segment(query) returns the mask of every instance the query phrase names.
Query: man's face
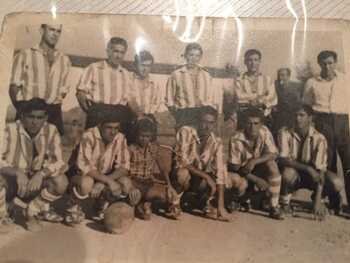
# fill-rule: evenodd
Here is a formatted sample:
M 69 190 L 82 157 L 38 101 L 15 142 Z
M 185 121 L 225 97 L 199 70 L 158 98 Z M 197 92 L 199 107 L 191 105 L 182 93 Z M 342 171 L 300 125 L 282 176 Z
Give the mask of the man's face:
M 152 141 L 153 133 L 149 131 L 142 131 L 140 132 L 139 132 L 137 140 L 139 145 L 142 147 L 144 147 L 148 146 L 151 141 Z
M 261 60 L 258 54 L 253 54 L 249 56 L 245 59 L 245 64 L 247 68 L 248 72 L 253 72 L 251 73 L 259 72 L 259 69 Z
M 321 70 L 328 76 L 332 76 L 336 73 L 335 72 L 337 66 L 337 63 L 334 58 L 333 56 L 329 56 L 321 61 L 320 64 Z
M 124 59 L 126 53 L 126 49 L 123 45 L 119 44 L 110 44 L 107 50 L 108 59 L 111 64 L 115 66 L 118 66 Z
M 192 66 L 193 65 L 199 64 L 200 61 L 202 57 L 202 54 L 200 50 L 196 49 L 191 49 L 185 54 L 185 58 L 187 62 L 187 64 Z
M 260 118 L 258 117 L 250 117 L 247 119 L 246 126 L 246 131 L 248 135 L 249 136 L 255 138 L 258 136 L 262 125 L 262 122 Z
M 120 129 L 120 123 L 118 122 L 107 122 L 109 123 L 104 123 L 101 125 L 100 126 L 100 131 L 102 139 L 107 143 L 111 143 L 119 131 Z
M 216 117 L 210 114 L 205 114 L 201 116 L 199 126 L 199 131 L 198 129 L 199 136 L 209 136 L 211 132 L 213 132 L 216 126 Z
M 140 77 L 144 79 L 145 78 L 147 78 L 151 71 L 151 68 L 153 64 L 153 61 L 151 60 L 147 60 L 145 61 L 141 61 L 138 63 L 137 64 L 137 71 Z
M 286 83 L 290 80 L 290 76 L 287 70 L 283 69 L 282 71 L 281 69 L 278 73 L 278 78 L 281 83 Z
M 42 110 L 34 110 L 32 111 L 27 113 L 23 113 L 21 119 L 22 124 L 27 133 L 32 137 L 36 136 L 40 131 L 44 124 L 47 119 L 47 115 L 46 111 Z
M 236 112 L 234 112 L 234 114 L 233 112 L 227 121 L 227 128 L 233 133 L 237 130 L 238 124 L 238 117 Z
M 46 24 L 42 29 L 42 41 L 44 42 L 51 47 L 55 47 L 60 37 L 62 29 L 62 25 L 50 25 Z
M 312 121 L 312 117 L 308 115 L 305 111 L 301 109 L 302 110 L 297 111 L 295 116 L 296 126 L 297 128 L 302 129 L 307 128 L 311 125 Z

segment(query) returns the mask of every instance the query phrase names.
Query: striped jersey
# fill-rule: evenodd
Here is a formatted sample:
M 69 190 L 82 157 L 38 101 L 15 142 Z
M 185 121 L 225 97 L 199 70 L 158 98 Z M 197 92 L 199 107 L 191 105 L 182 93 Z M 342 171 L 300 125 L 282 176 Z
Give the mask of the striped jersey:
M 15 55 L 10 83 L 19 87 L 20 91 L 17 95 L 17 100 L 29 100 L 35 97 L 42 98 L 49 104 L 56 104 L 61 103 L 66 94 L 68 93 L 70 88 L 67 81 L 68 76 L 71 66 L 71 62 L 67 56 L 57 50 L 54 50 L 52 66 L 50 65 L 48 57 L 45 51 L 38 46 L 21 50 Z
M 96 103 L 100 103 L 118 105 L 116 104 L 126 105 L 129 101 L 131 93 L 131 73 L 126 69 L 120 65 L 116 68 L 114 68 L 105 60 L 90 64 L 84 71 L 78 85 L 77 90 L 85 93 L 88 99 Z
M 260 130 L 259 135 L 255 141 L 250 140 L 242 130 L 236 133 L 230 138 L 229 151 L 229 158 L 228 162 L 232 164 L 242 166 L 246 165 L 249 160 L 254 158 L 258 158 L 265 154 L 271 154 L 269 153 L 277 154 L 278 150 L 275 144 L 272 134 L 266 126 L 262 126 Z
M 200 146 L 201 142 L 198 135 L 196 130 L 192 127 L 188 126 L 184 126 L 180 128 L 176 135 L 175 152 L 175 160 L 177 168 L 185 167 L 188 165 L 192 165 L 198 169 L 203 171 L 216 177 L 216 184 L 226 184 L 226 167 L 224 162 L 223 153 L 223 147 L 222 140 L 218 137 L 211 133 L 204 146 Z
M 77 160 L 77 166 L 82 173 L 84 175 L 93 170 L 96 170 L 103 174 L 108 174 L 112 172 L 116 168 L 123 168 L 129 170 L 130 168 L 130 158 L 128 149 L 125 137 L 122 133 L 117 133 L 112 142 L 106 145 L 103 141 L 98 127 L 94 127 L 86 131 L 83 135 L 80 143 L 78 155 Z
M 270 77 L 265 75 L 260 74 L 256 77 L 251 77 L 245 72 L 242 77 L 235 80 L 233 89 L 236 96 L 239 104 L 249 104 L 253 101 L 257 101 L 257 102 L 262 104 L 266 106 L 265 115 L 269 115 L 273 106 L 277 105 L 277 100 L 278 100 L 274 84 Z
M 136 104 L 141 112 L 145 114 L 153 114 L 157 112 L 164 112 L 165 94 L 165 87 L 161 87 L 158 82 L 156 82 L 152 76 L 147 77 L 149 78 L 142 79 L 136 74 L 134 72 L 131 83 L 132 87 L 132 99 L 135 100 Z
M 174 107 L 180 109 L 204 106 L 211 106 L 219 111 L 221 103 L 221 98 L 217 95 L 214 87 L 212 78 L 208 71 L 201 66 L 196 73 L 192 73 L 186 66 L 184 66 L 172 72 L 172 73 L 168 80 L 166 90 L 166 105 L 169 107 Z
M 63 160 L 61 140 L 58 132 L 55 126 L 47 123 L 46 122 L 37 135 L 33 138 L 30 137 L 20 121 L 15 121 L 17 122 L 7 124 L 5 130 L 5 134 L 2 156 L 2 167 L 8 166 L 24 170 L 27 173 L 32 174 L 43 169 L 51 176 L 55 176 L 63 174 L 66 170 L 67 166 Z
M 293 128 L 289 128 L 289 129 L 285 127 L 280 130 L 278 136 L 278 143 L 280 151 L 280 157 L 287 158 L 307 164 L 312 166 L 316 169 L 322 171 L 326 171 L 328 163 L 327 162 L 327 141 L 324 136 L 319 132 L 311 125 L 308 134 L 303 141 Z

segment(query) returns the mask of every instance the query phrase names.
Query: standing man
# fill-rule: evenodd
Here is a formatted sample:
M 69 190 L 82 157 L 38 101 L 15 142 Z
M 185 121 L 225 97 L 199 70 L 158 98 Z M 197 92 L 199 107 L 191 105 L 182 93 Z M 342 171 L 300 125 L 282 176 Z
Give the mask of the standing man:
M 2 154 L 0 172 L 0 225 L 4 226 L 4 223 L 9 222 L 7 207 L 9 201 L 16 199 L 21 201 L 26 208 L 26 225 L 28 230 L 33 231 L 41 230 L 41 225 L 38 220 L 44 220 L 54 222 L 60 222 L 63 218 L 50 208 L 50 204 L 61 197 L 65 192 L 68 184 L 68 180 L 64 174 L 67 167 L 62 158 L 61 140 L 56 127 L 46 122 L 48 118 L 47 105 L 44 99 L 34 98 L 22 103 L 19 109 L 20 120 L 7 125 L 5 131 L 4 146 Z
M 127 118 L 128 122 L 132 121 L 133 115 L 128 106 L 130 100 L 131 90 L 131 73 L 126 69 L 122 65 L 128 47 L 127 42 L 125 39 L 117 37 L 112 37 L 107 44 L 107 59 L 90 64 L 84 71 L 79 84 L 77 88 L 77 92 L 76 96 L 81 107 L 87 114 L 86 129 L 96 126 L 99 119 L 103 117 L 104 113 L 113 110 L 124 111 L 124 113 Z
M 295 112 L 296 108 L 301 102 L 302 98 L 302 94 L 303 88 L 300 82 L 293 81 L 289 78 L 291 78 L 291 72 L 290 68 L 279 68 L 277 74 L 277 79 L 275 82 L 275 86 L 277 94 L 278 99 L 278 103 L 274 111 L 272 112 L 273 122 L 272 130 L 274 135 L 278 134 L 279 129 L 285 126 L 290 127 L 293 125 L 293 119 Z
M 13 66 L 9 92 L 11 100 L 17 111 L 23 101 L 27 101 L 35 97 L 44 99 L 48 105 L 48 122 L 54 124 L 62 136 L 64 131 L 63 126 L 61 105 L 63 100 L 68 92 L 69 88 L 67 81 L 68 74 L 71 66 L 71 63 L 68 57 L 56 49 L 56 45 L 59 40 L 62 30 L 62 25 L 42 24 L 40 29 L 41 35 L 41 41 L 38 45 L 28 49 L 20 50 L 15 56 Z M 17 118 L 20 116 L 17 113 Z
M 324 219 L 326 210 L 322 200 L 322 192 L 326 193 L 329 197 L 331 208 L 338 214 L 341 208 L 341 197 L 340 193 L 343 188 L 343 184 L 341 178 L 336 174 L 327 170 L 327 142 L 324 136 L 315 129 L 313 125 L 313 111 L 311 107 L 307 105 L 301 105 L 296 107 L 295 116 L 295 127 L 291 128 L 283 127 L 279 132 L 278 141 L 280 152 L 279 164 L 282 172 L 282 180 L 281 201 L 284 212 L 291 212 L 290 202 L 291 194 L 300 188 L 307 188 L 313 190 L 313 211 L 316 218 L 320 220 Z
M 255 108 L 251 108 L 246 111 L 247 121 L 244 131 L 236 132 L 231 138 L 229 148 L 228 171 L 231 173 L 230 178 L 236 177 L 235 181 L 240 183 L 232 186 L 238 188 L 241 198 L 241 204 L 248 210 L 249 206 L 247 202 L 254 186 L 256 186 L 260 191 L 264 191 L 269 198 L 270 204 L 270 217 L 279 220 L 284 219 L 279 208 L 279 201 L 281 182 L 281 176 L 276 161 L 278 151 L 271 133 L 263 123 L 264 116 L 261 110 Z M 247 182 L 249 185 L 244 197 L 242 191 L 246 188 Z M 238 180 L 237 175 L 238 175 L 245 180 Z
M 244 58 L 244 62 L 246 66 L 247 70 L 241 78 L 237 78 L 235 82 L 234 88 L 240 110 L 240 113 L 244 115 L 244 111 L 251 106 L 256 107 L 260 109 L 264 112 L 264 116 L 267 117 L 268 123 L 273 105 L 274 107 L 277 103 L 277 97 L 274 85 L 270 77 L 262 74 L 260 71 L 260 67 L 262 56 L 261 51 L 254 49 L 250 49 L 245 52 Z M 244 116 L 240 116 L 240 119 L 244 119 Z
M 303 98 L 304 102 L 311 106 L 315 113 L 315 125 L 318 130 L 325 135 L 328 142 L 329 149 L 328 153 L 329 167 L 332 171 L 336 172 L 336 152 L 338 151 L 342 162 L 347 199 L 349 204 L 350 198 L 350 145 L 349 132 L 348 101 L 347 84 L 345 75 L 337 70 L 337 52 L 326 50 L 319 53 L 317 60 L 321 70 L 320 75 L 309 79 L 306 83 Z
M 210 106 L 221 112 L 222 96 L 218 96 L 217 91 L 213 86 L 213 82 L 209 72 L 202 66 L 199 63 L 203 55 L 203 48 L 197 43 L 191 43 L 186 46 L 184 56 L 186 60 L 186 64 L 173 72 L 167 82 L 166 97 L 166 104 L 176 120 L 177 126 L 179 128 L 184 125 L 192 124 L 194 120 L 198 120 L 199 113 L 202 106 Z
M 143 50 L 136 54 L 134 60 L 134 64 L 137 72 L 133 73 L 132 84 L 133 91 L 132 97 L 133 101 L 136 105 L 137 111 L 137 115 L 140 116 L 150 114 L 154 114 L 160 112 L 166 111 L 165 100 L 165 89 L 162 88 L 150 74 L 152 67 L 154 63 L 154 58 L 150 52 L 145 50 Z

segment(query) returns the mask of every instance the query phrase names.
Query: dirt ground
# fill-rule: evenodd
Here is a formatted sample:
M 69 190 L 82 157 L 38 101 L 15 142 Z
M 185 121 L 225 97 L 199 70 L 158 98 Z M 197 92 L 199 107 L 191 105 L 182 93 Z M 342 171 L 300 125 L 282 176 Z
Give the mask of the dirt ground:
M 317 222 L 312 219 L 312 215 L 306 212 L 297 212 L 296 217 L 290 217 L 283 221 L 276 221 L 269 218 L 262 212 L 254 211 L 247 213 L 236 212 L 232 217 L 233 221 L 229 223 L 219 222 L 185 213 L 180 221 L 175 221 L 154 215 L 151 221 L 144 221 L 136 219 L 128 232 L 122 235 L 113 235 L 102 232 L 96 225 L 89 221 L 74 228 L 58 224 L 45 223 L 44 231 L 37 233 L 30 233 L 17 224 L 10 234 L 0 236 L 0 263 L 41 263 L 70 262 L 79 263 L 150 262 L 154 263 L 175 262 L 218 262 L 253 263 L 257 262 L 282 263 L 316 262 L 325 263 L 337 262 L 335 263 L 350 262 L 350 220 L 344 217 L 328 216 L 324 222 Z M 302 191 L 296 198 L 302 196 L 304 201 L 308 199 L 308 193 Z

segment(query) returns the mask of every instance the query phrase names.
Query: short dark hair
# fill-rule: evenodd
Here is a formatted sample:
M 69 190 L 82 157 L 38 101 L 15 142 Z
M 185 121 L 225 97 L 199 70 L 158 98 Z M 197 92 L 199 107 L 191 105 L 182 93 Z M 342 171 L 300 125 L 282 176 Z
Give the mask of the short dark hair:
M 200 44 L 196 43 L 190 43 L 186 45 L 185 50 L 185 55 L 187 55 L 189 51 L 195 49 L 200 51 L 201 55 L 203 54 L 203 50 Z
M 244 112 L 244 114 L 246 118 L 246 119 L 251 118 L 258 118 L 262 121 L 260 122 L 264 122 L 265 116 L 264 117 L 264 112 L 260 109 L 257 107 L 252 107 L 254 106 L 250 107 Z
M 323 51 L 322 51 L 318 54 L 317 59 L 319 66 L 323 61 L 323 60 L 329 57 L 333 57 L 336 63 L 337 59 L 337 53 L 333 51 L 329 50 L 325 50 Z
M 33 98 L 27 101 L 23 101 L 19 106 L 19 110 L 18 108 L 20 114 L 25 114 L 29 113 L 33 111 L 45 111 L 47 114 L 48 108 L 48 104 L 43 99 L 39 98 Z
M 250 49 L 246 51 L 244 55 L 244 58 L 245 60 L 252 55 L 256 55 L 255 54 L 259 56 L 259 60 L 260 59 L 262 58 L 262 54 L 259 50 L 255 49 Z
M 313 116 L 314 115 L 314 111 L 312 107 L 310 105 L 303 103 L 299 104 L 298 104 L 295 109 L 295 113 L 301 110 L 305 111 L 309 116 Z
M 291 69 L 287 67 L 282 67 L 284 68 L 279 68 L 277 72 L 278 76 L 280 73 L 280 72 L 284 70 L 288 72 L 287 73 L 290 77 L 291 75 Z
M 230 118 L 234 113 L 237 114 L 238 117 L 238 107 L 235 103 L 235 105 L 230 105 L 230 107 L 226 107 L 228 108 L 224 111 L 224 121 L 226 121 L 230 119 Z
M 121 45 L 125 47 L 125 51 L 126 50 L 128 49 L 128 45 L 126 40 L 124 38 L 116 37 L 112 37 L 109 41 L 107 45 L 107 47 L 110 47 L 110 45 Z
M 199 117 L 200 118 L 205 115 L 211 115 L 215 117 L 216 120 L 218 117 L 218 111 L 212 107 L 210 106 L 204 106 L 200 108 Z
M 134 58 L 134 62 L 137 63 L 139 63 L 145 61 L 152 61 L 152 65 L 154 62 L 154 58 L 152 54 L 148 51 L 147 50 L 143 50 L 139 52 L 140 53 L 135 54 Z
M 152 140 L 155 140 L 157 135 L 157 122 L 153 115 L 146 115 L 141 119 L 136 122 L 135 129 L 137 137 L 141 132 L 148 132 L 152 133 Z

